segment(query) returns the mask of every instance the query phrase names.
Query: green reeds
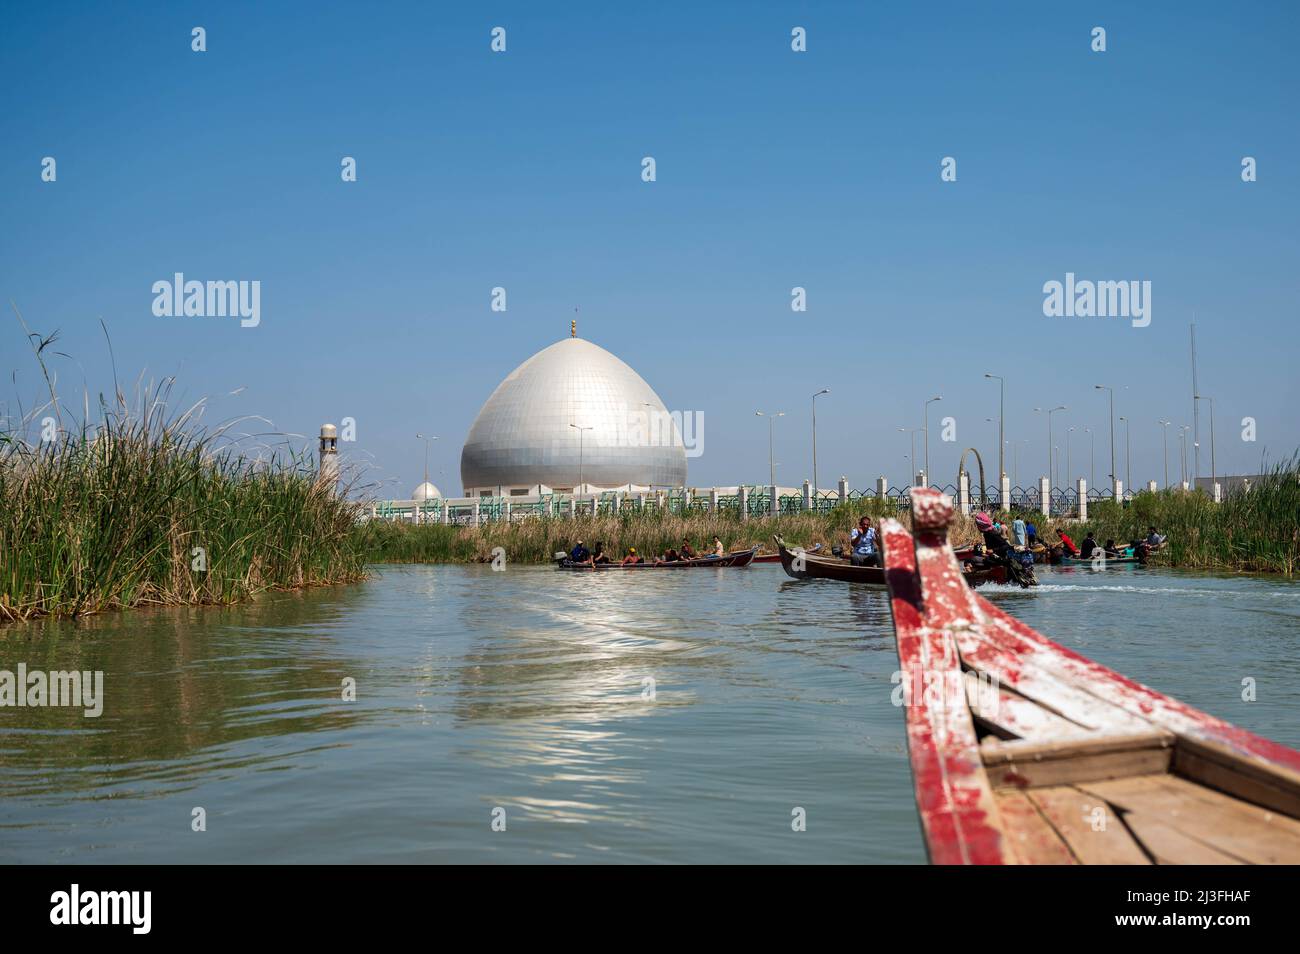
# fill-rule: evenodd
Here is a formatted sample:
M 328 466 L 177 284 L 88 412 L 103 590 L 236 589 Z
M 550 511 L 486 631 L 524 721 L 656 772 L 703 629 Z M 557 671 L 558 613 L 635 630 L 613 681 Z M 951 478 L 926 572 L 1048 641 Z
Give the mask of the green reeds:
M 346 582 L 363 578 L 364 564 L 355 533 L 357 508 L 318 484 L 312 459 L 285 449 L 254 460 L 242 454 L 224 426 L 210 432 L 198 424 L 202 401 L 182 414 L 168 414 L 171 382 L 140 396 L 131 407 L 119 393 L 111 403 L 101 398 L 98 420 L 71 422 L 47 374 L 50 402 L 0 428 L 0 621 L 51 615 L 77 616 L 107 609 L 153 604 L 232 603 L 266 589 Z M 44 372 L 41 352 L 48 339 L 35 350 Z

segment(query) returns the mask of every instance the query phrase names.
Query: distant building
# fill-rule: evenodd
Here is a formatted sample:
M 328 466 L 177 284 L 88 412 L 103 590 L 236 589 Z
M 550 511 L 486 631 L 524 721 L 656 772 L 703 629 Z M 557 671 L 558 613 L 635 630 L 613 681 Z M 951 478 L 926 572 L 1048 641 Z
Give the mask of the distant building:
M 486 401 L 471 427 L 461 456 L 461 479 L 465 496 L 521 496 L 540 493 L 589 493 L 612 489 L 635 491 L 685 486 L 687 471 L 686 453 L 679 429 L 656 393 L 635 371 L 612 353 L 576 336 L 561 340 L 537 353 L 511 372 Z

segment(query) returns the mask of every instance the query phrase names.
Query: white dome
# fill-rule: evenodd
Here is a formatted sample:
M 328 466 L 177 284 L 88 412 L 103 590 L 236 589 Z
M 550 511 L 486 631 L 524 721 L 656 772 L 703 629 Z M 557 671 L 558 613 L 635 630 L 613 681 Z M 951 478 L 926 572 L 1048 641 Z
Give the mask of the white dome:
M 470 429 L 461 457 L 461 477 L 466 493 L 501 488 L 573 488 L 581 483 L 605 489 L 629 485 L 684 486 L 687 477 L 686 455 L 679 429 L 654 391 L 631 367 L 609 352 L 586 340 L 568 337 L 540 351 L 511 372 L 486 401 Z
M 433 484 L 429 482 L 424 482 L 418 486 L 412 493 L 411 499 L 416 500 L 428 500 L 442 497 L 440 490 Z

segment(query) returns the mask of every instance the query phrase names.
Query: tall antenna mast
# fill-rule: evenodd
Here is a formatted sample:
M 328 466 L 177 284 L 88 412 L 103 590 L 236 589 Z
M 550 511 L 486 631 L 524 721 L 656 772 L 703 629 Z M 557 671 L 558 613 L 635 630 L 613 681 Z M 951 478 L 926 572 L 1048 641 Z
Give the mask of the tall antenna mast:
M 1195 312 L 1190 329 L 1191 351 L 1193 410 L 1194 451 L 1193 488 L 1196 480 L 1199 476 L 1199 401 L 1197 397 L 1199 393 L 1197 370 L 1197 354 L 1195 328 Z

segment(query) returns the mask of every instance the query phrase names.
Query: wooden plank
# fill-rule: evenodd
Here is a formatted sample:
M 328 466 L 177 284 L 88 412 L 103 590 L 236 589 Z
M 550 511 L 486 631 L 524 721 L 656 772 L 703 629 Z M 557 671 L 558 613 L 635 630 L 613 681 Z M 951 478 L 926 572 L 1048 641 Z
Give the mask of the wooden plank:
M 1126 735 L 1091 735 L 1086 737 L 1052 741 L 1017 740 L 1013 741 L 985 741 L 981 746 L 981 753 L 993 788 L 1013 787 L 1024 788 L 1065 785 L 1167 772 L 1171 762 L 1174 737 L 1167 733 L 1141 733 Z
M 1079 863 L 1068 846 L 1057 831 L 1024 793 L 1014 790 L 1002 790 L 995 793 L 995 798 L 1007 841 L 1017 862 L 1023 864 L 1072 865 Z
M 987 685 L 981 687 L 976 679 L 968 681 L 968 702 L 978 725 L 982 725 L 998 737 L 1004 739 L 1064 739 L 1085 735 L 1092 731 L 1062 717 L 1031 700 L 998 685 L 995 704 L 989 705 L 987 695 L 991 687 Z
M 922 607 L 912 536 L 895 521 L 884 521 L 881 541 L 889 555 L 887 570 L 900 664 L 905 682 L 905 716 L 918 810 L 931 861 L 938 864 L 1009 864 L 1015 861 L 1003 839 L 1001 823 L 979 752 L 977 735 L 963 696 L 953 700 L 948 692 L 936 705 L 907 691 L 913 679 L 961 677 L 960 661 L 952 635 L 944 627 L 941 614 L 935 614 L 935 604 Z M 968 589 L 958 573 L 954 584 L 964 590 Z
M 1204 785 L 1292 818 L 1300 818 L 1300 774 L 1284 766 L 1249 758 L 1218 742 L 1188 737 L 1180 741 L 1175 754 L 1174 771 Z
M 1080 785 L 1081 789 L 1128 812 L 1140 813 L 1232 857 L 1254 864 L 1300 864 L 1300 823 L 1172 776 L 1162 776 Z
M 1159 865 L 1235 865 L 1244 864 L 1243 860 L 1220 851 L 1167 824 L 1160 819 L 1140 812 L 1133 812 L 1124 814 L 1124 821 L 1133 835 L 1148 853 L 1153 856 Z
M 1133 839 L 1128 829 L 1105 800 L 1070 786 L 1033 789 L 1025 794 L 1057 831 L 1080 863 L 1091 865 L 1149 865 L 1152 861 Z

